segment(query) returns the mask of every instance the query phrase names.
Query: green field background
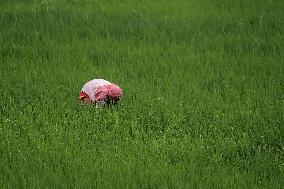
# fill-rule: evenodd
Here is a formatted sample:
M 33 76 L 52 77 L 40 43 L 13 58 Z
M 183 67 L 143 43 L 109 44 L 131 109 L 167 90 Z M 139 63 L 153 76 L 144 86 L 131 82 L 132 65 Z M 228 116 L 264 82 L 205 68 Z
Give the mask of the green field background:
M 40 0 L 29 1 L 0 0 L 0 188 L 176 188 L 283 188 L 284 184 L 284 53 L 284 0 L 148 0 Z M 95 78 L 103 78 L 119 85 L 124 91 L 123 100 L 119 105 L 108 109 L 94 109 L 82 106 L 78 101 L 78 95 L 84 83 Z

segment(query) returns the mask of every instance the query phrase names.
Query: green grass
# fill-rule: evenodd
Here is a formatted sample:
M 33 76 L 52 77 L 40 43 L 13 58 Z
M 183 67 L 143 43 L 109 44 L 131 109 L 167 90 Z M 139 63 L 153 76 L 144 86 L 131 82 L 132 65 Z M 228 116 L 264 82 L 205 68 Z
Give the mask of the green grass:
M 198 1 L 188 0 L 133 1 L 127 0 L 116 1 L 58 0 L 28 1 L 0 0 L 0 163 L 0 188 L 267 188 L 282 188 L 284 184 L 284 85 L 284 61 L 284 3 L 280 0 L 202 0 Z M 84 83 L 95 78 L 103 78 L 118 84 L 124 89 L 123 102 L 116 108 L 97 110 L 82 107 L 76 99 Z

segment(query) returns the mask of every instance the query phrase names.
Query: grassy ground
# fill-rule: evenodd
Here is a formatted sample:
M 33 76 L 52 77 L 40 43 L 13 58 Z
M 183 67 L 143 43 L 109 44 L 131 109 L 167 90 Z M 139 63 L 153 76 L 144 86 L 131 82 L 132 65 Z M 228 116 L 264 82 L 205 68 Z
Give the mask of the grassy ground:
M 58 0 L 26 1 L 0 0 L 0 6 L 0 160 L 0 188 L 184 188 L 281 188 L 284 184 L 284 95 L 284 52 L 284 3 L 280 0 L 199 0 L 163 0 L 157 1 L 103 0 Z M 77 100 L 79 92 L 84 83 L 95 78 L 104 78 L 120 85 L 125 92 L 123 103 L 111 109 L 94 110 L 82 107 Z

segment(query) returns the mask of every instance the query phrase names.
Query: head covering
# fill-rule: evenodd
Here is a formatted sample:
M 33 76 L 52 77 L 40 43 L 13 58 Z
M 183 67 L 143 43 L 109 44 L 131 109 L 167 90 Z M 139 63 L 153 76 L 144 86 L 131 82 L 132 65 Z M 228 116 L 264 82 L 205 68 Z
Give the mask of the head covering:
M 122 89 L 118 86 L 114 84 L 108 84 L 110 85 L 105 85 L 98 87 L 95 93 L 95 100 L 97 101 L 108 100 L 106 99 L 110 98 L 114 100 L 119 100 L 119 99 L 122 95 Z

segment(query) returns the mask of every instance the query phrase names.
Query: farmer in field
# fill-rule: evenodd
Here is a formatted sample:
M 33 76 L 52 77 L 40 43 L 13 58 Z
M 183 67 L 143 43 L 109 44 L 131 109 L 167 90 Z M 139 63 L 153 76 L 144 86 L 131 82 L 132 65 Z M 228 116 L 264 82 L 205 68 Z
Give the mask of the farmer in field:
M 121 99 L 122 95 L 122 89 L 117 85 L 103 79 L 95 79 L 86 83 L 81 90 L 79 98 L 81 102 L 92 104 L 94 104 L 98 107 L 100 107 L 108 105 L 115 104 Z

